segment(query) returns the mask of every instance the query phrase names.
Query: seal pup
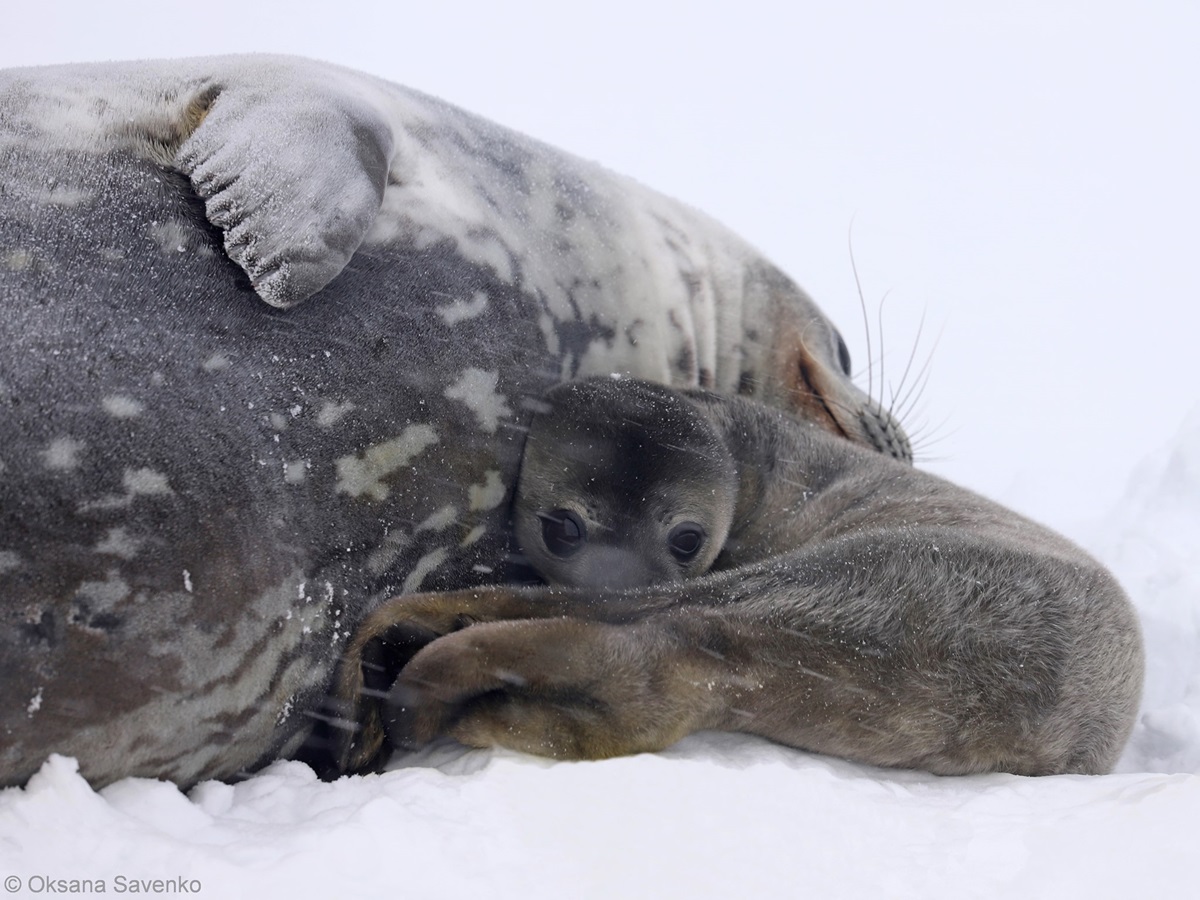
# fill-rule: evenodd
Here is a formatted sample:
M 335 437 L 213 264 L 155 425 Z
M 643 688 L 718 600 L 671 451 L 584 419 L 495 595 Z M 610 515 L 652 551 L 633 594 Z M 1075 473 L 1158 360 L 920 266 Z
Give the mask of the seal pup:
M 45 67 L 0 71 L 0 685 L 0 786 L 23 783 L 52 752 L 74 756 L 94 786 L 133 774 L 188 783 L 231 776 L 296 750 L 305 738 L 348 637 L 371 610 L 396 593 L 464 587 L 500 579 L 508 545 L 508 509 L 530 408 L 554 383 L 615 370 L 666 383 L 747 394 L 811 418 L 833 433 L 888 453 L 907 454 L 903 430 L 850 382 L 848 356 L 834 326 L 793 282 L 736 235 L 683 203 L 418 92 L 335 66 L 286 56 L 233 57 Z
M 656 386 L 636 380 L 622 380 L 619 385 L 603 380 L 566 383 L 548 393 L 527 434 L 513 507 L 514 533 L 525 559 L 549 584 L 593 588 L 641 587 L 699 576 L 712 566 L 736 520 L 739 472 L 721 433 L 694 403 L 667 401 Z M 596 394 L 600 391 L 612 395 L 608 403 Z
M 1135 612 L 1111 574 L 1073 543 L 991 501 L 892 459 L 860 449 L 809 424 L 755 402 L 629 380 L 591 379 L 552 389 L 528 437 L 515 514 L 523 548 L 552 586 L 498 587 L 396 598 L 370 615 L 352 642 L 338 690 L 364 730 L 342 750 L 349 768 L 376 764 L 388 746 L 415 747 L 439 735 L 565 759 L 597 758 L 661 749 L 697 729 L 755 733 L 795 747 L 878 765 L 956 774 L 1002 771 L 1029 775 L 1110 772 L 1131 731 L 1141 692 L 1144 653 Z M 607 577 L 605 571 L 623 566 L 632 574 Z

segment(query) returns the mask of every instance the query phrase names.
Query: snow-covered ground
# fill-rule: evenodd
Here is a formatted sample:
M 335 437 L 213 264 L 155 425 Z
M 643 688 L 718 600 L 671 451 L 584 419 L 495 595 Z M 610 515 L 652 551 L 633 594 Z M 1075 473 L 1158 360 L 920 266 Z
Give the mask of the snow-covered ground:
M 1149 672 L 1143 714 L 1117 774 L 1101 777 L 947 779 L 865 768 L 731 735 L 699 735 L 662 754 L 595 763 L 553 764 L 509 754 L 439 748 L 379 776 L 319 784 L 302 765 L 282 763 L 239 785 L 204 784 L 185 796 L 171 785 L 129 780 L 94 794 L 62 759 L 52 759 L 25 789 L 0 792 L 0 878 L 21 878 L 15 897 L 53 894 L 45 879 L 102 878 L 110 895 L 131 879 L 196 879 L 203 897 L 963 897 L 1117 897 L 1200 894 L 1196 823 L 1200 820 L 1200 409 L 1193 348 L 1200 326 L 1200 181 L 1196 86 L 1200 83 L 1200 7 L 1190 0 L 1127 4 L 1078 2 L 785 4 L 763 0 L 684 7 L 645 0 L 430 4 L 187 2 L 48 0 L 9 12 L 0 31 L 0 65 L 268 50 L 316 55 L 415 86 L 615 168 L 703 208 L 745 235 L 804 284 L 844 330 L 860 370 L 868 359 L 846 245 L 852 235 L 871 318 L 884 292 L 888 382 L 897 380 L 923 309 L 928 314 L 923 348 L 941 331 L 929 384 L 910 422 L 946 425 L 920 445 L 928 466 L 1064 530 L 1114 568 L 1143 616 Z
M 212 897 L 622 897 L 982 897 L 1127 898 L 1150 891 L 1180 897 L 1197 887 L 1196 823 L 1200 818 L 1200 604 L 1200 407 L 1171 446 L 1133 471 L 1126 500 L 1091 543 L 1122 578 L 1143 616 L 1150 662 L 1144 710 L 1117 774 L 1106 776 L 940 778 L 919 773 L 880 770 L 790 750 L 754 738 L 719 734 L 695 735 L 665 753 L 590 763 L 554 763 L 504 752 L 469 751 L 446 744 L 395 762 L 386 774 L 321 783 L 302 763 L 279 763 L 237 785 L 208 782 L 185 794 L 167 783 L 129 778 L 96 793 L 78 776 L 73 760 L 53 757 L 25 788 L 0 792 L 0 876 L 22 879 L 17 897 L 49 894 L 45 879 L 102 879 L 109 894 L 153 878 Z

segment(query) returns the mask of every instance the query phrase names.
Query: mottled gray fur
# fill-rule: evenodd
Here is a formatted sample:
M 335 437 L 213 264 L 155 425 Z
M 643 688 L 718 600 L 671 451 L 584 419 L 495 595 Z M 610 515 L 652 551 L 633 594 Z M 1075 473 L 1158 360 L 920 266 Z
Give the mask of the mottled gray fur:
M 532 403 L 556 382 L 582 375 L 621 372 L 667 383 L 752 395 L 804 415 L 852 441 L 904 454 L 908 445 L 849 380 L 835 329 L 799 288 L 739 238 L 688 206 L 422 94 L 338 67 L 288 57 L 254 56 L 18 69 L 0 72 L 0 783 L 21 784 L 53 752 L 73 755 L 94 785 L 132 774 L 189 782 L 233 775 L 300 747 L 350 633 L 379 603 L 398 593 L 470 586 L 500 579 L 508 548 L 507 507 Z

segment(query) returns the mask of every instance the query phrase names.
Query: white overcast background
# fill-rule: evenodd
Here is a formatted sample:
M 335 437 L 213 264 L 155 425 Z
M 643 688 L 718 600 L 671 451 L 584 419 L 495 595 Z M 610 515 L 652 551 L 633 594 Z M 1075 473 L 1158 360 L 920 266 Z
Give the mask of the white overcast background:
M 886 380 L 898 382 L 923 314 L 926 322 L 916 361 L 933 352 L 927 387 L 909 421 L 924 465 L 1059 527 L 1078 533 L 1120 498 L 1130 466 L 1171 439 L 1197 400 L 1192 346 L 1200 323 L 1200 2 L 733 2 L 321 2 L 25 2 L 13 0 L 0 30 L 0 66 L 261 51 L 297 53 L 344 64 L 426 91 L 623 173 L 709 212 L 749 239 L 809 291 L 845 333 L 865 387 L 868 354 L 848 248 L 853 245 L 878 355 L 878 310 L 882 300 Z
M 392 772 L 319 784 L 301 763 L 280 763 L 237 785 L 207 782 L 184 795 L 171 784 L 129 778 L 96 793 L 74 772 L 74 762 L 54 757 L 26 788 L 0 791 L 0 873 L 12 897 L 45 896 L 45 878 L 137 878 L 194 878 L 211 897 L 499 897 L 542 898 L 1055 897 L 1200 896 L 1196 822 L 1200 820 L 1200 403 L 1193 343 L 1200 323 L 1200 2 L 1034 2 L 602 3 L 418 3 L 88 2 L 9 0 L 0 21 L 0 66 L 259 51 L 296 53 L 349 65 L 426 91 L 612 168 L 704 209 L 748 238 L 806 287 L 846 334 L 865 388 L 867 351 L 849 249 L 852 242 L 878 352 L 882 298 L 886 381 L 898 381 L 925 316 L 917 366 L 934 353 L 918 411 L 907 416 L 924 465 L 1059 527 L 1100 555 L 1127 587 L 1141 614 L 1148 651 L 1145 704 L 1117 775 L 1031 779 L 1004 775 L 952 778 L 870 769 L 734 735 L 694 735 L 669 751 L 595 763 L 552 763 L 502 752 L 441 749 L 394 761 Z

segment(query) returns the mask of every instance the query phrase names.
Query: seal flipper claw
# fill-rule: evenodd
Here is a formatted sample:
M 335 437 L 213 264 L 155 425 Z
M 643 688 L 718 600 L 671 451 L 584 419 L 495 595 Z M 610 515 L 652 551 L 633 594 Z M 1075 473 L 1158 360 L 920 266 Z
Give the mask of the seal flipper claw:
M 224 232 L 226 253 L 246 272 L 259 296 L 273 307 L 288 308 L 311 297 L 339 274 L 361 243 L 379 212 L 394 146 L 391 126 L 369 102 L 347 89 L 295 79 L 296 70 L 264 68 L 262 82 L 249 89 L 244 81 L 217 91 L 197 128 L 181 146 L 174 163 L 204 200 L 209 221 Z

